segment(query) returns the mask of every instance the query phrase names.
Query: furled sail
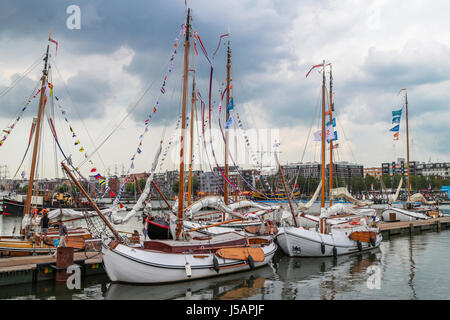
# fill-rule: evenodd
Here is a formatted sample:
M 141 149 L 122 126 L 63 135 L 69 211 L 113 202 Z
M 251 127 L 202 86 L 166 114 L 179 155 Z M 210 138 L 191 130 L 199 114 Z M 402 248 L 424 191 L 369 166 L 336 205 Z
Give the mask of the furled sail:
M 430 201 L 426 200 L 426 198 L 420 193 L 416 193 L 411 196 L 410 197 L 409 202 L 420 202 L 424 204 L 429 205 L 436 204 L 436 202 L 434 201 Z
M 150 191 L 155 172 L 159 157 L 161 153 L 162 147 L 162 140 L 157 151 L 152 165 L 151 172 L 146 182 L 145 187 L 138 200 L 129 213 L 124 217 L 117 216 L 115 211 L 112 212 L 111 217 L 111 221 L 116 224 L 121 224 L 125 223 L 139 211 L 143 208 L 143 204 L 149 196 Z M 147 203 L 145 209 L 144 207 L 144 212 L 149 210 L 152 204 Z
M 331 189 L 330 196 L 331 199 L 342 198 L 354 204 L 359 206 L 363 206 L 372 205 L 374 201 L 362 201 L 355 198 L 350 194 L 346 187 L 339 187 L 341 188 L 337 188 Z
M 313 205 L 317 198 L 321 190 L 321 188 L 322 182 L 319 182 L 319 184 L 313 196 L 310 200 L 310 201 L 305 204 L 300 201 L 298 203 L 297 207 L 299 211 L 305 211 L 307 210 Z
M 399 195 L 403 180 L 403 178 L 401 177 L 397 190 L 393 198 L 389 198 L 389 204 L 391 204 L 395 202 L 396 200 L 397 202 L 398 195 Z

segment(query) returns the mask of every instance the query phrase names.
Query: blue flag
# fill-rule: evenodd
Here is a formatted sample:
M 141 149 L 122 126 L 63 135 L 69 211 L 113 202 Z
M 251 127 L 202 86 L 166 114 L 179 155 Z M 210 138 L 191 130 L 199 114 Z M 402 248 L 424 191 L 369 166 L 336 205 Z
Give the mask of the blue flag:
M 336 119 L 334 118 L 332 119 L 333 127 L 336 127 Z M 330 122 L 328 121 L 326 124 L 327 127 L 330 126 Z
M 393 117 L 400 116 L 401 116 L 402 112 L 402 109 L 396 111 L 392 111 L 392 115 Z
M 394 126 L 394 127 L 389 130 L 393 132 L 398 132 L 399 130 L 399 125 L 398 125 Z
M 227 113 L 231 110 L 235 109 L 234 108 L 233 98 L 231 98 L 230 102 L 227 108 Z
M 225 125 L 225 129 L 229 129 L 229 128 L 231 125 L 233 121 L 233 119 L 231 116 L 226 123 Z
M 392 120 L 392 124 L 399 124 L 400 123 L 400 119 L 402 118 L 398 117 L 394 117 Z

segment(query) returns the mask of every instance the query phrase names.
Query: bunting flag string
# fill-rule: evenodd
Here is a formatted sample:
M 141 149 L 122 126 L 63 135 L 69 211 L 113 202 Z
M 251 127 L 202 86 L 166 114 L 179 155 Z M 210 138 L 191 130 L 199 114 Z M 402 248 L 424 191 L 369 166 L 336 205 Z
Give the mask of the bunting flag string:
M 219 49 L 221 42 L 222 38 L 230 35 L 228 34 L 230 33 L 225 33 L 227 34 L 220 35 L 219 40 L 218 46 L 217 47 L 213 54 L 213 56 L 215 56 Z
M 32 93 L 28 99 L 25 104 L 20 110 L 17 115 L 6 128 L 1 131 L 4 133 L 0 141 L 0 146 L 2 146 L 3 145 L 5 141 L 11 133 L 14 128 L 19 120 L 20 120 L 23 114 L 33 100 L 38 94 L 41 90 L 42 89 L 37 90 L 40 81 L 38 81 L 38 82 Z
M 169 61 L 169 65 L 164 77 L 160 92 L 159 92 L 152 111 L 144 122 L 144 131 L 139 137 L 139 143 L 135 153 L 133 154 L 131 162 L 126 174 L 128 176 L 134 168 L 134 160 L 137 154 L 141 154 L 142 150 L 143 138 L 145 134 L 149 131 L 150 121 L 153 116 L 158 110 L 160 103 L 161 96 L 165 94 L 165 89 L 167 82 L 169 73 L 170 75 L 174 68 L 174 61 L 181 36 L 185 30 L 185 26 L 184 23 L 179 32 L 177 37 L 175 38 L 174 49 L 171 54 Z M 116 196 L 113 203 L 113 212 L 119 203 L 125 188 L 126 183 L 128 182 L 128 178 L 125 178 L 120 188 L 119 192 Z

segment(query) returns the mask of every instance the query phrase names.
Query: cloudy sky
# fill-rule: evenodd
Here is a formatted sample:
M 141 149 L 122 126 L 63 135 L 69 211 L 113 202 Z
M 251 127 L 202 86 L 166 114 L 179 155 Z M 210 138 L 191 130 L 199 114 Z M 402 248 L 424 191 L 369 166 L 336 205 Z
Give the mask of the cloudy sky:
M 262 149 L 264 164 L 273 163 L 273 140 L 280 141 L 281 162 L 320 161 L 318 145 L 311 136 L 318 128 L 322 76 L 316 69 L 305 79 L 308 69 L 324 60 L 332 63 L 334 96 L 339 148 L 336 152 L 336 159 L 374 167 L 406 155 L 404 115 L 400 127 L 400 141 L 393 141 L 391 111 L 401 109 L 404 96 L 399 89 L 408 88 L 411 160 L 450 162 L 450 110 L 448 106 L 450 81 L 448 13 L 450 9 L 449 1 L 386 1 L 230 0 L 226 1 L 191 0 L 193 30 L 197 31 L 210 57 L 218 46 L 219 36 L 231 30 L 231 39 L 233 92 L 234 102 L 250 140 L 249 148 L 242 138 L 243 130 L 236 130 L 231 149 L 235 161 L 247 167 L 254 165 L 250 155 Z M 128 170 L 143 133 L 145 120 L 153 110 L 177 35 L 185 18 L 185 0 L 157 1 L 64 1 L 60 0 L 26 1 L 3 0 L 0 4 L 0 127 L 5 130 L 12 123 L 38 83 L 44 65 L 40 60 L 46 49 L 49 31 L 58 44 L 57 54 L 53 43 L 50 48 L 51 75 L 55 94 L 61 99 L 55 102 L 54 120 L 61 147 L 85 173 L 94 166 L 104 174 Z M 183 50 L 180 45 L 157 112 L 152 117 L 149 131 L 142 138 L 142 152 L 136 156 L 131 172 L 149 171 L 158 143 L 162 138 L 167 143 L 173 136 L 180 110 Z M 37 99 L 34 99 L 0 148 L 0 166 L 7 165 L 11 177 L 16 171 L 26 150 L 32 118 L 37 112 Z M 55 177 L 55 148 L 46 121 L 43 128 L 40 176 Z M 222 41 L 213 63 L 212 101 L 217 115 L 221 85 L 225 77 L 225 61 L 226 41 Z M 207 104 L 210 66 L 197 43 L 198 56 L 191 50 L 191 69 L 195 66 L 199 91 Z M 203 140 L 196 139 L 196 168 L 208 169 L 208 163 L 216 163 L 209 149 L 209 156 L 200 148 Z M 83 152 L 79 152 L 58 105 L 67 111 L 67 117 L 93 165 L 84 161 Z M 69 29 L 67 23 L 73 16 L 67 9 L 71 4 L 80 7 L 80 29 Z M 170 148 L 160 170 L 176 169 L 177 148 Z M 214 120 L 213 133 L 217 162 L 223 163 L 221 136 Z M 19 171 L 28 170 L 31 151 Z M 56 161 L 63 159 L 58 151 Z

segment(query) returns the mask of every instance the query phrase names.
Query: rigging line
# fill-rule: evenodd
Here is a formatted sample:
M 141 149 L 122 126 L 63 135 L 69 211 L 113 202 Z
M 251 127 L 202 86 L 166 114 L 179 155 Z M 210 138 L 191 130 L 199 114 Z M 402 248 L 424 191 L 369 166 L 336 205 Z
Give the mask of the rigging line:
M 315 118 L 316 119 L 319 108 L 320 93 L 321 89 L 320 91 L 319 89 L 316 104 L 316 108 L 314 108 L 315 112 L 314 111 L 314 115 L 312 118 L 310 127 L 308 133 L 307 137 L 303 151 L 300 161 L 300 163 L 302 163 L 306 152 L 306 149 L 308 145 L 311 133 L 313 126 Z M 296 182 L 297 182 L 300 175 L 300 167 L 299 167 L 295 181 Z M 295 184 L 294 183 L 294 187 L 291 192 L 294 192 L 295 188 Z
M 92 152 L 85 160 L 80 163 L 79 167 L 85 164 L 92 156 L 92 155 L 97 153 L 101 146 L 105 145 L 104 144 L 112 135 L 122 124 L 131 114 L 136 108 L 149 91 L 153 86 L 157 79 L 155 78 L 140 97 L 136 102 L 134 106 L 128 111 L 126 115 L 119 123 L 111 132 L 111 133 L 107 135 L 105 139 L 103 140 L 99 146 L 95 148 L 94 152 Z M 167 70 L 168 67 L 166 66 L 170 65 L 170 61 L 165 65 Z M 177 47 L 179 43 L 181 38 L 181 36 L 177 43 Z M 160 96 L 158 96 L 157 99 L 158 100 Z
M 45 55 L 46 54 L 42 54 L 33 64 L 24 71 L 24 73 L 14 80 L 13 81 L 9 87 L 7 87 L 0 92 L 0 98 L 7 94 L 12 89 L 35 68 L 39 65 L 42 59 Z
M 55 67 L 60 78 L 67 93 L 69 98 L 71 101 L 73 106 L 75 105 L 74 100 L 71 95 L 66 84 L 64 79 L 61 74 L 55 60 L 54 60 L 52 56 L 51 57 L 52 63 Z M 83 126 L 86 131 L 89 138 L 91 142 L 94 147 L 96 146 L 90 134 L 84 121 L 78 111 L 78 108 L 74 108 Z M 98 156 L 104 167 L 105 168 L 107 167 L 99 153 Z M 77 166 L 80 167 L 82 166 Z

